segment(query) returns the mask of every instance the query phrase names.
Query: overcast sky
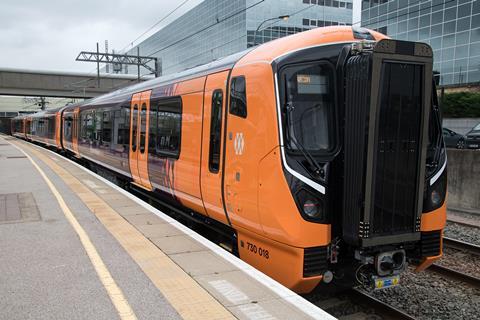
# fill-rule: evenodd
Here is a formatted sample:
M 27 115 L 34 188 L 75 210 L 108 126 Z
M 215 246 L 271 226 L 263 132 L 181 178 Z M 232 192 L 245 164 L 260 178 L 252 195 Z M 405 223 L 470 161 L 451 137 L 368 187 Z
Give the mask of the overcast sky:
M 47 70 L 94 72 L 96 65 L 92 63 L 84 62 L 76 62 L 75 59 L 80 51 L 95 51 L 98 41 L 103 52 L 105 39 L 109 41 L 109 49 L 121 50 L 180 4 L 186 0 L 105 0 L 101 1 L 89 0 L 0 0 L 0 68 L 13 68 Z M 152 33 L 202 1 L 203 0 L 190 0 L 180 9 L 147 34 Z

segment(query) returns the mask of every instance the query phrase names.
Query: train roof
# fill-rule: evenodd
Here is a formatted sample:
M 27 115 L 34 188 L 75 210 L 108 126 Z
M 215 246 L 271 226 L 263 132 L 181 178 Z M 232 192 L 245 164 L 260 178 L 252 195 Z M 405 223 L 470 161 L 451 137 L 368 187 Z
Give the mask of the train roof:
M 356 42 L 364 40 L 380 40 L 386 38 L 386 36 L 374 31 L 367 29 L 348 26 L 334 26 L 313 29 L 274 40 L 225 57 L 212 62 L 176 73 L 156 78 L 140 83 L 119 89 L 98 97 L 78 103 L 66 106 L 66 111 L 72 111 L 74 107 L 79 107 L 93 104 L 97 105 L 115 103 L 120 103 L 128 99 L 132 94 L 158 87 L 164 86 L 213 73 L 233 68 L 235 64 L 250 63 L 256 61 L 263 61 L 272 62 L 277 58 L 290 52 L 304 48 L 330 44 Z

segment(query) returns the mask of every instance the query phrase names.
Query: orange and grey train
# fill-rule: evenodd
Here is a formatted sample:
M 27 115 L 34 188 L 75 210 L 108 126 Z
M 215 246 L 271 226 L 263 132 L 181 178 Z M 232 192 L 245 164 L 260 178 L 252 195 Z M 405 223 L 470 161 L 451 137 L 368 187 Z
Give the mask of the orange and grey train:
M 55 128 L 45 129 L 49 137 L 35 138 L 35 132 L 27 128 L 28 138 L 53 145 L 127 180 L 136 189 L 156 198 L 173 211 L 203 222 L 231 241 L 232 250 L 243 260 L 300 294 L 332 285 L 351 286 L 356 281 L 378 287 L 395 284 L 408 262 L 417 263 L 417 270 L 423 270 L 442 255 L 442 233 L 446 219 L 446 156 L 441 130 L 440 116 L 432 73 L 432 50 L 427 44 L 392 40 L 381 34 L 370 30 L 350 27 L 329 27 L 315 29 L 276 40 L 214 62 L 169 76 L 160 77 L 83 102 L 56 110 L 55 117 L 45 115 L 34 116 L 13 127 L 48 121 Z

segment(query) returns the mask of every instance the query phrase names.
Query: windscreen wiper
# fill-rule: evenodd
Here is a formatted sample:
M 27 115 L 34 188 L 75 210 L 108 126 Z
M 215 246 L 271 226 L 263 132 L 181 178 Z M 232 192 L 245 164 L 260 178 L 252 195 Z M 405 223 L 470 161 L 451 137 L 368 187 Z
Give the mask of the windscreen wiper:
M 314 173 L 318 176 L 322 177 L 324 172 L 323 168 L 306 149 L 302 144 L 298 142 L 294 136 L 290 134 L 291 125 L 290 124 L 290 119 L 291 113 L 294 109 L 292 102 L 287 102 L 286 107 L 287 112 L 286 117 L 286 122 L 287 128 L 286 132 L 288 141 L 290 141 L 294 143 L 298 150 L 300 150 L 304 157 L 307 161 L 311 167 L 315 168 Z M 307 170 L 313 178 L 315 178 L 309 170 Z

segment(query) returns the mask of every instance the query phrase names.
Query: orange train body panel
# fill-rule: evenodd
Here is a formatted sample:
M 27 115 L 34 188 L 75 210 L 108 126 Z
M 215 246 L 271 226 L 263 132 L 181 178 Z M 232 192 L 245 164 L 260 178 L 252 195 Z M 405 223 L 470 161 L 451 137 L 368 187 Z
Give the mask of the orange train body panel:
M 210 169 L 209 159 L 211 144 L 210 145 L 212 118 L 212 100 L 214 92 L 220 92 L 222 96 L 221 117 L 221 133 L 220 131 L 221 142 L 223 142 L 225 128 L 223 119 L 227 110 L 226 85 L 229 71 L 222 71 L 208 76 L 205 86 L 203 109 L 203 133 L 201 167 L 201 193 L 204 207 L 208 216 L 225 224 L 229 224 L 224 210 L 221 189 L 223 169 L 219 164 L 218 171 Z M 220 153 L 218 161 L 221 165 L 223 159 L 223 143 L 220 143 Z
M 55 126 L 56 124 L 55 131 L 55 137 L 56 147 L 60 149 L 61 147 L 62 149 L 61 138 L 61 127 L 62 129 L 61 122 L 62 120 L 61 115 L 61 111 L 58 111 L 55 115 Z
M 116 112 L 109 117 L 115 119 L 117 126 L 110 126 L 108 131 L 122 125 L 128 128 L 123 142 L 105 139 L 96 133 L 89 144 L 82 142 L 81 151 L 89 149 L 88 159 L 113 170 L 119 169 L 111 163 L 122 163 L 126 168 L 118 172 L 125 178 L 132 179 L 134 184 L 154 193 L 160 192 L 187 212 L 193 212 L 221 223 L 233 236 L 240 258 L 297 292 L 310 292 L 324 280 L 325 271 L 336 268 L 337 252 L 332 242 L 337 243 L 342 236 L 335 227 L 336 219 L 313 221 L 306 218 L 299 204 L 298 194 L 294 192 L 293 179 L 303 188 L 309 187 L 320 197 L 333 197 L 334 201 L 342 201 L 341 194 L 334 194 L 327 183 L 320 185 L 325 188 L 323 194 L 316 183 L 307 185 L 305 179 L 287 172 L 280 128 L 284 125 L 279 93 L 276 64 L 284 57 L 300 51 L 332 44 L 340 47 L 359 40 L 351 27 L 327 27 L 312 30 L 269 42 L 236 57 L 229 62 L 186 75 L 179 75 L 175 80 L 155 80 L 137 85 L 131 90 L 121 90 L 66 109 L 70 115 L 73 109 L 72 144 L 63 140 L 63 146 L 79 157 L 78 138 L 81 131 L 80 112 L 84 104 L 88 110 L 97 108 L 102 112 L 114 103 Z M 181 125 L 178 157 L 156 154 L 156 142 L 152 139 L 158 132 L 151 132 L 152 116 L 158 116 L 156 104 L 163 99 L 181 99 Z M 222 92 L 220 135 L 215 137 L 219 143 L 218 170 L 211 168 L 212 106 L 215 92 Z M 445 202 L 441 207 L 421 216 L 420 233 L 437 233 L 445 227 L 446 207 Z M 246 117 L 233 114 L 231 108 L 232 94 L 232 78 L 245 77 Z M 314 253 L 321 249 L 320 259 L 329 260 L 322 272 L 312 273 L 307 267 L 306 249 Z M 442 254 L 440 249 L 440 255 L 424 257 L 417 270 L 423 270 Z M 31 140 L 31 118 L 25 118 L 25 136 Z M 337 206 L 324 214 L 335 218 L 344 212 Z M 56 128 L 56 144 L 59 148 L 65 130 Z M 368 31 L 373 40 L 378 41 L 388 38 L 378 32 Z M 300 65 L 299 61 L 287 60 L 286 64 Z M 314 267 L 319 263 L 318 256 L 313 256 Z M 57 114 L 56 125 L 61 125 Z M 107 163 L 107 157 L 116 160 Z M 350 253 L 356 247 L 351 244 Z M 115 144 L 124 146 L 109 147 Z
M 148 173 L 148 158 L 149 124 L 150 100 L 151 90 L 133 95 L 132 100 L 132 114 L 130 119 L 134 119 L 136 117 L 137 122 L 136 127 L 137 132 L 134 138 L 132 135 L 130 154 L 130 169 L 134 178 L 135 183 L 145 189 L 151 191 L 152 187 Z M 134 151 L 132 143 L 136 144 L 136 147 Z M 134 143 L 133 138 L 137 140 Z M 131 120 L 133 125 L 133 120 Z
M 140 106 L 142 93 L 137 93 L 132 96 L 131 100 L 130 121 L 130 141 L 129 160 L 130 172 L 132 176 L 133 182 L 138 185 L 142 186 L 142 181 L 141 183 L 138 167 L 138 157 L 137 153 L 138 147 L 138 121 L 139 113 L 138 111 Z
M 176 197 L 184 206 L 192 209 L 203 215 L 207 215 L 202 200 L 200 181 L 201 152 L 202 144 L 202 122 L 204 86 L 205 86 L 206 77 L 200 77 L 190 80 L 181 82 L 177 84 L 174 94 L 176 96 L 181 96 L 182 103 L 181 150 L 179 158 L 175 161 L 174 172 L 174 190 Z

